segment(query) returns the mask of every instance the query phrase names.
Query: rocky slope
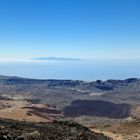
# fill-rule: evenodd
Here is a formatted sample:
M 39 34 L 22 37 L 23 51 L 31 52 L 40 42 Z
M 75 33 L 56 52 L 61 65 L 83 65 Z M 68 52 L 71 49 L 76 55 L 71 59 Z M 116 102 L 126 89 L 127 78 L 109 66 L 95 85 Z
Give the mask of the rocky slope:
M 24 122 L 20 122 L 8 120 L 0 120 L 0 140 L 111 140 L 110 138 L 105 136 L 102 134 L 98 134 L 93 132 L 89 129 L 78 124 L 73 122 L 61 122 L 55 121 L 51 123 L 39 123 L 37 124 Z

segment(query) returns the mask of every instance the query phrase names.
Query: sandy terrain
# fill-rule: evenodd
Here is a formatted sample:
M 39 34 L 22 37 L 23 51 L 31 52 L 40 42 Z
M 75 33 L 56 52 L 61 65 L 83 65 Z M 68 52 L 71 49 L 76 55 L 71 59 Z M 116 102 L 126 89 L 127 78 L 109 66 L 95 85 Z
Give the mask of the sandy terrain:
M 5 99 L 0 99 L 0 118 L 5 118 L 10 119 L 23 121 L 40 122 L 48 122 L 52 121 L 51 118 L 51 114 L 54 118 L 55 114 L 56 116 L 59 114 L 55 113 L 53 115 L 54 110 L 52 110 L 50 117 L 48 114 L 46 116 L 44 109 L 52 109 L 49 106 L 37 103 L 36 104 L 29 101 L 25 97 L 19 96 L 10 97 L 10 95 L 7 97 L 6 95 Z M 128 118 L 126 123 L 114 124 L 115 125 L 108 124 L 111 126 L 107 127 L 104 127 L 104 125 L 100 125 L 103 127 L 93 127 L 91 130 L 98 133 L 102 133 L 107 136 L 113 139 L 114 140 L 140 140 L 140 120 L 134 121 L 133 119 L 129 118 Z M 139 116 L 140 109 L 139 105 L 134 108 L 134 110 L 133 114 Z M 41 110 L 39 113 L 38 110 Z M 42 113 L 44 110 L 44 114 Z
M 15 100 L 11 99 L 13 100 L 0 100 L 0 118 L 4 118 L 17 120 L 24 121 L 42 122 L 46 122 L 50 121 L 48 117 L 48 119 L 32 114 L 28 112 L 31 111 L 31 109 L 25 108 L 23 107 L 36 107 L 40 108 L 45 106 L 44 105 L 38 104 L 32 104 L 24 100 Z
M 91 128 L 91 130 L 98 133 L 102 133 L 107 136 L 108 136 L 114 140 L 140 140 L 140 120 L 131 120 L 123 123 L 111 125 L 110 127 L 106 128 L 102 127 L 104 128 Z
M 101 130 L 95 129 L 93 129 L 91 130 L 97 133 L 103 133 L 104 135 L 109 137 L 113 139 L 114 140 L 125 140 L 121 134 L 115 134 L 112 132 Z

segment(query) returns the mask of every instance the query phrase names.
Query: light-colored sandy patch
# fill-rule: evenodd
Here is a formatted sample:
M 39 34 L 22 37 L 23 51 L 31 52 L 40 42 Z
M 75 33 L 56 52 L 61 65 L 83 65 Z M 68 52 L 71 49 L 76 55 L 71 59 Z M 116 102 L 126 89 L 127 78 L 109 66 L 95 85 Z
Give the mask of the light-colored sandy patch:
M 39 108 L 43 107 L 47 107 L 45 106 L 40 104 L 36 105 L 38 104 L 32 104 L 24 100 L 0 100 L 0 118 L 3 118 L 16 120 L 25 121 L 40 122 L 46 122 L 50 121 L 49 119 L 39 116 L 36 115 L 28 112 L 33 111 L 30 109 L 24 107 L 41 107 Z
M 40 122 L 47 122 L 50 121 L 46 119 L 32 114 L 30 114 L 29 116 L 28 111 L 31 111 L 29 109 L 25 109 L 15 108 L 10 108 L 6 109 L 0 110 L 0 118 L 3 118 L 16 120 L 25 121 Z
M 121 134 L 115 134 L 111 132 L 102 130 L 94 129 L 90 129 L 93 131 L 97 133 L 101 133 L 104 134 L 104 135 L 109 137 L 113 139 L 114 140 L 127 140 L 124 138 L 123 137 Z
M 95 92 L 90 94 L 92 96 L 100 96 L 104 94 L 105 93 L 99 93 Z
M 140 106 L 138 105 L 135 106 L 134 105 L 131 111 L 131 115 L 136 118 L 140 118 Z

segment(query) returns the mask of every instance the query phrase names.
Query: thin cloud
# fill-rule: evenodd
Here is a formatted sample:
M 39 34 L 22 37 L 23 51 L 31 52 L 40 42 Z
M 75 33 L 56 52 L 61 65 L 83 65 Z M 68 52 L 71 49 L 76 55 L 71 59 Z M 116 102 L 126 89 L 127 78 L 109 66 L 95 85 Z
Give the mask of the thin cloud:
M 82 59 L 78 58 L 68 58 L 54 57 L 41 57 L 39 58 L 32 58 L 32 60 L 46 61 L 82 61 Z

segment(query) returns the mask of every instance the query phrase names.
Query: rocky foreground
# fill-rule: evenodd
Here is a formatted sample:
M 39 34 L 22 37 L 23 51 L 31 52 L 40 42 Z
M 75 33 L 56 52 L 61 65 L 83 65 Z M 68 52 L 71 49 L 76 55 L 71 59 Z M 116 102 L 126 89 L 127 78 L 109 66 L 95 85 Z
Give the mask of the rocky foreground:
M 80 125 L 76 123 L 72 122 L 55 121 L 51 123 L 40 123 L 34 124 L 36 123 L 19 122 L 10 120 L 0 120 L 0 140 L 109 140 L 111 139 L 107 137 L 102 134 L 98 134 L 91 131 L 87 128 Z

